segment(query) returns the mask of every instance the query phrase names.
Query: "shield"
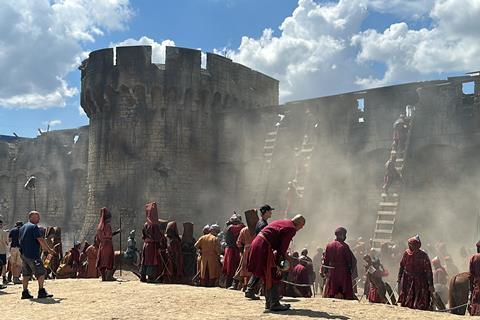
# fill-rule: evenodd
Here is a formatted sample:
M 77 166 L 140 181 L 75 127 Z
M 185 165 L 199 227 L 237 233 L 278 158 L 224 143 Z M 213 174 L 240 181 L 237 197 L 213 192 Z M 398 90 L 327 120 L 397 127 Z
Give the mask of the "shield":
M 194 227 L 193 223 L 189 222 L 184 222 L 183 225 L 183 231 L 182 238 L 182 242 L 193 242 L 193 233 Z
M 246 220 L 246 223 L 251 234 L 254 235 L 255 235 L 255 233 L 256 225 L 259 220 L 258 213 L 256 209 L 251 209 L 244 212 Z

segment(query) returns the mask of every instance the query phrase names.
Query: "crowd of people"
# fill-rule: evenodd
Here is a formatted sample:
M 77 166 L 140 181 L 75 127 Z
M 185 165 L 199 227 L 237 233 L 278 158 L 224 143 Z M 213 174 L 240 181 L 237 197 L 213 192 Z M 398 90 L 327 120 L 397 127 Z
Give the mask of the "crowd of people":
M 363 294 L 370 302 L 397 304 L 395 290 L 398 289 L 398 303 L 402 306 L 415 309 L 432 310 L 436 306 L 436 298 L 447 302 L 448 278 L 459 273 L 459 269 L 453 262 L 445 244 L 427 245 L 425 251 L 421 249 L 422 244 L 419 235 L 408 239 L 406 249 L 399 244 L 385 243 L 378 253 L 360 238 L 353 242 L 352 249 L 346 242 L 347 230 L 341 226 L 334 231 L 335 239 L 326 245 L 325 250 L 318 247 L 312 259 L 306 247 L 298 253 L 293 249 L 292 242 L 295 235 L 305 224 L 305 218 L 299 214 L 291 219 L 270 221 L 274 209 L 269 204 L 248 212 L 245 225 L 241 216 L 235 213 L 228 219 L 223 230 L 218 224 L 206 225 L 197 241 L 194 237 L 193 223 L 184 223 L 181 237 L 176 222 L 159 219 L 157 206 L 155 201 L 145 206 L 146 221 L 142 230 L 143 248 L 137 249 L 134 231 L 130 232 L 127 248 L 121 255 L 122 260 L 138 268 L 134 271 L 142 282 L 198 285 L 208 287 L 222 287 L 233 290 L 242 290 L 247 299 L 258 300 L 262 294 L 265 298 L 265 308 L 272 311 L 287 311 L 291 305 L 280 303 L 281 299 L 286 296 L 307 298 L 319 293 L 324 297 L 342 299 L 358 299 L 357 289 L 363 285 Z M 23 285 L 22 299 L 33 299 L 28 289 L 30 279 L 34 277 L 38 283 L 38 298 L 53 297 L 44 289 L 44 280 L 50 278 L 100 278 L 104 281 L 114 281 L 116 255 L 113 248 L 113 237 L 122 230 L 113 231 L 111 225 L 112 215 L 107 208 L 102 208 L 93 244 L 75 242 L 70 250 L 63 253 L 60 227 L 43 228 L 38 226 L 40 215 L 37 211 L 30 212 L 27 223 L 18 222 L 7 234 L 0 220 L 0 265 L 2 269 L 2 289 L 10 283 Z M 470 288 L 471 294 L 469 309 L 471 314 L 480 315 L 480 253 L 470 259 Z M 462 250 L 463 257 L 467 260 L 467 250 Z M 391 280 L 396 281 L 398 286 L 390 286 Z M 436 255 L 431 261 L 428 255 Z M 476 249 L 480 252 L 480 241 Z

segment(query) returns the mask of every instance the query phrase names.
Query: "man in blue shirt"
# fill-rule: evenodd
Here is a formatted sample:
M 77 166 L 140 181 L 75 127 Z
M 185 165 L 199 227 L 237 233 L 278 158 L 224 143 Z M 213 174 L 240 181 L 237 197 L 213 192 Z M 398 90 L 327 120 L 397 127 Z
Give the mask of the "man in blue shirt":
M 19 229 L 23 226 L 23 222 L 17 220 L 15 227 L 11 230 L 9 234 L 10 248 L 10 255 L 9 262 L 11 270 L 11 274 L 13 275 L 13 284 L 19 284 L 23 283 L 19 280 L 21 272 L 22 267 L 22 263 L 20 251 L 19 236 Z
M 19 231 L 19 240 L 22 263 L 22 273 L 23 277 L 22 280 L 23 286 L 22 299 L 32 299 L 33 297 L 28 290 L 28 283 L 33 273 L 37 279 L 39 287 L 38 294 L 38 298 L 46 298 L 54 296 L 47 293 L 43 286 L 45 278 L 46 271 L 40 258 L 40 246 L 44 251 L 48 252 L 53 255 L 57 253 L 51 248 L 50 248 L 43 237 L 41 232 L 37 225 L 40 220 L 40 214 L 36 211 L 31 211 L 29 214 L 29 222 L 22 226 Z

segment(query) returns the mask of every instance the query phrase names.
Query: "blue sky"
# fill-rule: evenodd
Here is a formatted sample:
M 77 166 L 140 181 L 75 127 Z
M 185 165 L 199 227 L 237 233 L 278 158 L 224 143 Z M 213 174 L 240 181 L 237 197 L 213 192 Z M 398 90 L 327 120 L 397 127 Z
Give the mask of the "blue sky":
M 451 6 L 462 7 L 450 0 L 387 1 L 373 0 L 345 0 L 332 2 L 308 0 L 151 0 L 138 1 L 118 0 L 70 0 L 58 1 L 38 0 L 19 5 L 13 0 L 6 0 L 0 6 L 0 21 L 5 17 L 13 21 L 0 23 L 0 41 L 9 44 L 6 49 L 0 49 L 0 71 L 5 77 L 0 82 L 0 134 L 10 135 L 13 131 L 22 136 L 33 137 L 37 135 L 37 128 L 46 128 L 47 122 L 54 121 L 53 129 L 71 128 L 88 124 L 88 118 L 79 112 L 80 73 L 75 67 L 87 52 L 131 39 L 136 41 L 145 36 L 162 49 L 162 41 L 170 40 L 183 47 L 200 48 L 204 51 L 226 51 L 230 58 L 275 77 L 281 81 L 281 100 L 285 101 L 338 93 L 368 87 L 411 81 L 444 77 L 480 68 L 480 45 L 467 52 L 461 49 L 470 38 L 478 37 L 476 30 L 466 37 L 457 33 L 460 28 L 480 28 L 478 19 L 468 17 L 480 13 L 480 1 L 473 0 L 474 5 L 446 19 Z M 19 12 L 32 12 L 33 18 L 28 32 L 12 31 L 12 26 L 25 25 Z M 448 35 L 453 43 L 447 43 L 442 38 Z

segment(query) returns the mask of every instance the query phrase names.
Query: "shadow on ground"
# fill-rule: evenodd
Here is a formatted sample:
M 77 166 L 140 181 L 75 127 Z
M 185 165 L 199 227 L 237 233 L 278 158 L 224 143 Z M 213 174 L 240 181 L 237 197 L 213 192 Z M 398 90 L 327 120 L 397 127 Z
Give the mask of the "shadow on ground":
M 57 304 L 62 303 L 60 302 L 67 299 L 61 298 L 46 298 L 44 299 L 33 299 L 29 300 L 35 303 L 44 304 Z
M 330 314 L 326 312 L 318 311 L 306 309 L 290 309 L 292 310 L 285 311 L 280 313 L 280 311 L 278 314 L 301 316 L 313 318 L 326 319 L 332 319 L 349 320 L 350 318 L 346 316 L 345 316 Z

